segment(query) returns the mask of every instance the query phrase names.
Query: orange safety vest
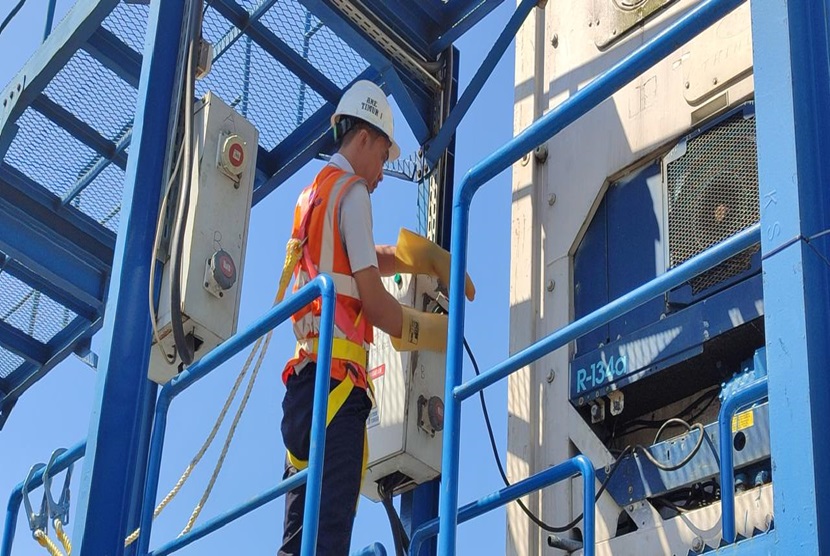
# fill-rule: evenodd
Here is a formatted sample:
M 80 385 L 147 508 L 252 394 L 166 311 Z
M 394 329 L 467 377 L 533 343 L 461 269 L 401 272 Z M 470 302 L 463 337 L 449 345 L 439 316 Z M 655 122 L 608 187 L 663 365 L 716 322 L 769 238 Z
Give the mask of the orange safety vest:
M 294 292 L 322 273 L 332 276 L 336 290 L 336 298 L 333 355 L 331 369 L 331 377 L 342 382 L 348 376 L 356 387 L 367 388 L 366 366 L 368 349 L 373 340 L 373 327 L 362 315 L 362 305 L 340 230 L 340 208 L 346 192 L 362 179 L 333 165 L 327 165 L 301 194 L 295 209 L 292 237 L 302 243 L 302 256 L 294 271 Z M 316 361 L 322 303 L 319 298 L 291 316 L 298 343 L 295 356 L 287 363 L 282 376 L 284 383 L 302 362 Z

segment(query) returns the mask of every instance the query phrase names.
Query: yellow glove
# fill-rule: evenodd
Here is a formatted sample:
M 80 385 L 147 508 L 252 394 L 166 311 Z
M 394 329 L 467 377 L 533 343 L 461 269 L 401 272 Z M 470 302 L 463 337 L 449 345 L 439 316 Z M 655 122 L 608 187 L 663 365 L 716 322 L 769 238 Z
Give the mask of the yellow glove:
M 436 277 L 444 285 L 449 286 L 451 257 L 448 252 L 433 242 L 406 229 L 402 228 L 399 234 L 395 255 L 396 263 L 395 272 L 418 274 L 426 274 Z M 471 302 L 474 298 L 476 289 L 468 273 L 466 277 L 465 295 Z
M 402 338 L 391 338 L 392 345 L 398 352 L 424 350 L 439 352 L 446 352 L 448 328 L 448 320 L 447 315 L 422 312 L 407 306 L 402 306 Z

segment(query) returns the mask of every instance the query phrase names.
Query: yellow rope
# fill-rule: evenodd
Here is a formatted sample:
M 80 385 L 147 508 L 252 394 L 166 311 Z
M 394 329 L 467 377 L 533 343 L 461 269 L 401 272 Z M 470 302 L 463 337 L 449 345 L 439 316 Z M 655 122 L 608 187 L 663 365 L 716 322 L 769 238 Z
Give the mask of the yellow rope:
M 255 344 L 245 364 L 239 374 L 211 431 L 200 449 L 185 469 L 177 482 L 171 490 L 157 506 L 154 511 L 153 518 L 157 518 L 166 506 L 174 499 L 186 482 L 212 443 L 221 426 L 235 396 L 249 368 L 255 354 L 262 340 L 260 337 Z M 125 540 L 125 547 L 130 545 L 138 539 L 140 534 L 140 528 L 132 532 Z
M 179 536 L 187 534 L 192 528 L 205 505 L 211 493 L 222 467 L 240 419 L 246 407 L 259 371 L 272 337 L 273 331 L 269 331 L 266 336 L 260 353 L 250 377 L 246 389 L 228 433 L 221 453 L 208 484 L 199 502 L 194 509 L 186 525 Z M 292 276 L 294 269 L 302 254 L 303 242 L 292 237 L 287 243 L 285 260 L 280 279 L 278 289 L 273 304 L 275 305 L 283 300 Z M 250 363 L 251 359 L 259 346 L 260 337 L 249 356 L 246 366 Z
M 39 544 L 47 550 L 51 556 L 64 556 L 60 550 L 42 529 L 37 529 L 34 533 L 34 537 Z
M 67 556 L 71 556 L 72 549 L 71 542 L 68 536 L 64 530 L 63 525 L 60 519 L 56 518 L 53 522 L 54 528 L 57 536 L 62 545 Z
M 210 433 L 199 451 L 186 468 L 176 484 L 154 510 L 153 516 L 154 520 L 179 492 L 212 443 L 253 360 L 263 341 L 262 336 L 255 343 L 227 398 L 225 403 Z M 269 331 L 265 338 L 263 346 L 251 375 L 240 405 L 225 441 L 222 452 L 207 487 L 180 536 L 191 530 L 211 492 L 222 466 L 240 418 L 245 408 L 273 332 Z M 277 291 L 273 304 L 275 305 L 283 300 L 297 263 L 302 254 L 303 242 L 293 238 L 286 243 L 286 256 Z M 140 528 L 132 532 L 125 540 L 125 546 L 129 546 L 140 537 Z
M 220 456 L 214 468 L 212 475 L 206 488 L 199 502 L 194 509 L 186 525 L 179 536 L 183 536 L 191 530 L 200 514 L 210 495 L 220 472 L 236 430 L 237 426 L 246 407 L 273 333 L 269 331 L 262 346 L 259 356 L 249 379 L 247 387 L 226 437 Z

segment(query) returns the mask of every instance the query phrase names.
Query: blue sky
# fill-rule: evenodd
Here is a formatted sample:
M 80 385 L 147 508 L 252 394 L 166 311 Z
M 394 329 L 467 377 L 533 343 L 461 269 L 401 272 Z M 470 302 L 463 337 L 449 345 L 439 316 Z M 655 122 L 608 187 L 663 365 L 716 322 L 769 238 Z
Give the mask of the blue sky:
M 0 435 L 0 499 L 5 500 L 12 487 L 24 478 L 31 464 L 47 461 L 54 448 L 72 445 L 86 436 L 94 397 L 95 372 L 72 356 L 22 397 Z M 483 370 L 508 356 L 510 213 L 510 172 L 501 174 L 477 194 L 471 218 L 469 270 L 477 286 L 477 299 L 467 307 L 467 336 Z M 234 506 L 275 484 L 281 478 L 284 453 L 279 431 L 283 386 L 278 375 L 293 350 L 293 334 L 288 327 L 277 329 L 255 389 L 202 520 Z M 252 211 L 239 324 L 241 329 L 268 309 L 273 297 L 290 228 L 293 205 L 300 190 L 310 182 L 321 163 L 313 162 L 255 207 Z M 172 485 L 204 440 L 244 359 L 245 352 L 177 398 L 171 410 L 162 471 L 160 496 Z M 512 47 L 498 66 L 459 128 L 456 156 L 456 175 L 459 180 L 472 166 L 512 137 L 513 109 L 514 55 Z M 276 554 L 282 527 L 282 500 L 272 503 L 178 553 L 183 554 L 226 554 L 237 550 L 247 554 Z M 460 499 L 463 504 L 502 486 L 492 457 L 478 401 L 470 399 L 464 407 Z M 417 229 L 416 185 L 387 178 L 372 196 L 376 243 L 393 243 L 401 226 Z M 0 86 L 8 82 L 37 48 L 45 19 L 44 1 L 28 3 L 0 39 Z M 205 487 L 229 423 L 181 493 L 156 522 L 151 547 L 177 536 Z M 513 10 L 514 3 L 506 1 L 459 42 L 461 87 L 465 87 Z M 499 554 L 505 551 L 505 521 L 501 510 L 459 528 L 459 554 Z M 360 503 L 353 539 L 353 550 L 379 540 L 393 553 L 389 524 L 381 506 L 364 499 Z M 506 386 L 503 382 L 486 391 L 497 440 L 504 458 L 506 442 Z M 44 550 L 32 540 L 21 514 L 14 555 L 42 555 Z M 397 137 L 405 156 L 418 148 L 410 133 L 404 132 Z M 71 0 L 58 0 L 57 22 L 72 4 Z M 73 500 L 78 500 L 80 461 L 73 480 Z M 93 347 L 109 340 L 99 334 Z M 465 359 L 465 379 L 473 374 Z M 397 117 L 398 129 L 405 128 L 402 118 Z M 11 3 L 3 2 L 2 18 Z

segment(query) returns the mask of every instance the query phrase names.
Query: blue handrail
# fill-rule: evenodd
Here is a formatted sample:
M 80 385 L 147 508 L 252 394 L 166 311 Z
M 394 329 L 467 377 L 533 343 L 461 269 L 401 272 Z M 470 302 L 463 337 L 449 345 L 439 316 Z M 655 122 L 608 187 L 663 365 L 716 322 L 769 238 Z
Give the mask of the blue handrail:
M 733 440 L 731 424 L 735 412 L 741 407 L 757 401 L 766 396 L 768 392 L 768 381 L 766 376 L 746 388 L 726 397 L 721 406 L 718 417 L 719 435 L 722 526 L 723 541 L 730 544 L 734 542 L 736 537 L 735 512 L 734 473 L 733 452 Z
M 387 556 L 387 552 L 385 548 L 381 543 L 376 542 L 356 552 L 351 554 L 351 556 Z
M 745 0 L 705 0 L 662 32 L 627 56 L 561 104 L 549 112 L 468 172 L 454 195 L 451 249 L 452 254 L 450 291 L 463 292 L 467 261 L 467 245 L 469 229 L 469 210 L 473 196 L 482 185 L 509 167 L 523 156 L 601 103 L 656 63 L 696 36 L 742 4 Z M 454 556 L 456 547 L 458 511 L 458 483 L 459 471 L 461 394 L 470 395 L 469 390 L 456 391 L 460 385 L 463 353 L 465 302 L 463 296 L 455 295 L 450 300 L 446 384 L 445 389 L 445 426 L 443 444 L 440 514 L 439 555 Z M 478 383 L 482 388 L 510 373 L 510 366 L 504 366 L 499 375 L 492 374 Z M 532 360 L 514 358 L 513 364 Z M 759 228 L 753 227 L 751 234 L 757 237 Z M 530 355 L 525 349 L 524 356 Z
M 331 277 L 321 274 L 290 297 L 277 305 L 243 332 L 235 335 L 177 376 L 162 388 L 157 402 L 154 426 L 151 441 L 147 482 L 144 494 L 138 552 L 139 556 L 148 555 L 153 515 L 157 495 L 162 452 L 169 406 L 174 397 L 317 298 L 322 297 L 318 360 L 315 384 L 308 468 L 279 484 L 265 493 L 183 535 L 153 552 L 153 556 L 172 553 L 296 487 L 306 483 L 306 495 L 302 541 L 302 556 L 311 556 L 315 553 L 319 521 L 319 506 L 322 478 L 326 428 L 325 424 L 333 337 L 335 290 Z
M 22 495 L 25 483 L 21 482 L 12 491 L 7 506 L 3 540 L 0 546 L 0 556 L 10 556 L 15 536 L 18 513 L 22 502 Z M 50 476 L 66 470 L 71 465 L 84 456 L 86 448 L 86 440 L 78 443 L 56 458 L 50 470 Z M 43 478 L 44 468 L 35 473 L 25 487 L 30 490 L 43 485 Z
M 463 523 L 509 503 L 525 495 L 577 475 L 581 473 L 583 480 L 583 517 L 585 524 L 583 539 L 585 556 L 594 555 L 595 524 L 595 504 L 594 495 L 595 471 L 590 461 L 584 455 L 579 455 L 566 461 L 480 499 L 461 508 L 458 513 L 458 523 Z M 421 525 L 412 536 L 410 548 L 410 556 L 417 556 L 424 541 L 439 533 L 439 519 L 437 518 Z

